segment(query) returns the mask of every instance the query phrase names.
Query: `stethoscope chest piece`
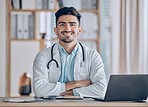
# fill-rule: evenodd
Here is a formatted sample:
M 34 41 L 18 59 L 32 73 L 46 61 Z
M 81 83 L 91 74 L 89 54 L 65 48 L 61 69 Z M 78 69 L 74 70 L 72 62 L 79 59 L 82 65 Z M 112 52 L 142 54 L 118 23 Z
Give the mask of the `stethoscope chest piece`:
M 86 63 L 84 62 L 82 62 L 80 63 L 81 67 L 85 68 L 86 67 Z

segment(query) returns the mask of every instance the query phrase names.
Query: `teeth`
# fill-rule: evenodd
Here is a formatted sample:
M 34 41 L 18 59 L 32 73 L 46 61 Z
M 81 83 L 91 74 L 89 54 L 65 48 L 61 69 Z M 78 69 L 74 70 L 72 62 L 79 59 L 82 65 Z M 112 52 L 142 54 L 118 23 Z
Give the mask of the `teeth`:
M 72 35 L 73 33 L 72 31 L 71 33 L 69 32 L 70 33 L 62 32 L 62 35 L 67 35 L 65 34 L 69 35 L 68 34 Z

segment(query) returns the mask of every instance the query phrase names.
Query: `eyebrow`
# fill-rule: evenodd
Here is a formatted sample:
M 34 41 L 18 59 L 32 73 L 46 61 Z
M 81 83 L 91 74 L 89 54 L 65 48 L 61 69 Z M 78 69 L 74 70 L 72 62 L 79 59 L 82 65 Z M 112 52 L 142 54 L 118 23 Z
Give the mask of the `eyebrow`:
M 71 24 L 71 23 L 78 24 L 76 22 L 67 22 Z M 65 22 L 59 22 L 58 25 L 62 23 L 67 23 Z

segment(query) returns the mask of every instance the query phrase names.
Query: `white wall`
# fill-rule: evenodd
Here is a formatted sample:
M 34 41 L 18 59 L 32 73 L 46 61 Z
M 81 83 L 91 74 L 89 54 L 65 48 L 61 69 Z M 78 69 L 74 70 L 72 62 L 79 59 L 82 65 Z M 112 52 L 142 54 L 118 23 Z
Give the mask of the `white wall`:
M 0 97 L 5 96 L 6 96 L 6 77 L 5 79 L 6 75 L 6 3 L 5 5 L 6 1 L 4 0 L 0 0 L 0 8 L 1 6 L 0 11 Z
M 11 43 L 11 58 L 12 56 L 11 61 L 11 88 L 10 92 L 11 94 L 9 95 L 14 96 L 19 96 L 19 80 L 23 73 L 26 72 L 32 75 L 31 76 L 32 78 L 33 71 L 32 67 L 33 65 L 33 61 L 36 55 L 39 50 L 39 42 L 37 41 L 14 41 L 12 42 Z

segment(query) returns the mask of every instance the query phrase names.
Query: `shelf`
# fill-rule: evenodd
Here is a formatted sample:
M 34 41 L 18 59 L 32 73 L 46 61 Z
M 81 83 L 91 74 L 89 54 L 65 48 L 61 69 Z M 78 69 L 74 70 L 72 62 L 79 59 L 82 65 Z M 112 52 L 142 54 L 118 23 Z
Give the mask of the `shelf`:
M 56 12 L 56 10 L 28 10 L 16 9 L 12 9 L 11 12 Z
M 40 41 L 40 39 L 11 39 L 12 43 L 13 42 L 15 41 L 16 42 L 27 41 L 25 42 L 30 41 L 28 42 L 33 41 Z
M 78 38 L 79 41 L 93 41 L 98 42 L 97 39 L 90 39 L 88 38 L 84 39 Z
M 56 12 L 58 10 L 34 10 L 22 9 L 24 10 L 20 9 L 13 9 L 9 11 L 12 12 Z M 92 13 L 98 13 L 98 10 L 79 10 L 79 12 L 83 12 Z
M 93 13 L 98 13 L 98 10 L 81 10 L 78 12 L 82 12 Z
M 22 42 L 20 41 L 27 41 L 25 42 L 30 41 L 40 41 L 42 39 L 11 39 L 11 41 L 15 41 L 20 42 L 18 41 Z M 95 39 L 91 39 L 87 38 L 86 39 L 78 38 L 78 41 L 93 41 L 97 42 L 97 39 L 93 38 Z M 53 39 L 49 39 L 46 41 L 51 41 L 58 40 L 58 38 L 51 38 Z

